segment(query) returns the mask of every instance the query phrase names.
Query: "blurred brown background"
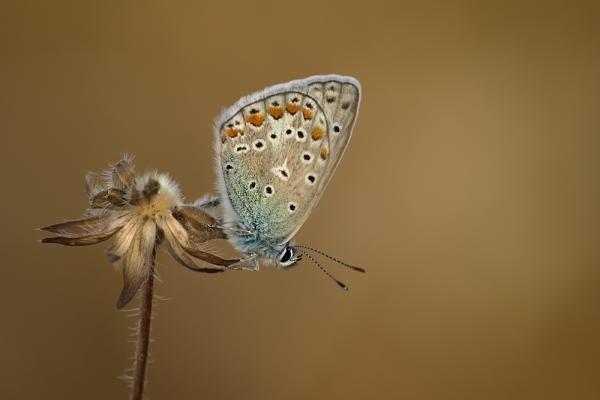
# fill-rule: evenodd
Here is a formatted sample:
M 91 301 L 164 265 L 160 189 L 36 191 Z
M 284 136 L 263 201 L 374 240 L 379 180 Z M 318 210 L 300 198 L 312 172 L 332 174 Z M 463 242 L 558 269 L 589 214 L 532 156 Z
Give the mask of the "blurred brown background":
M 152 399 L 568 399 L 600 399 L 600 182 L 600 11 L 592 2 L 534 3 L 420 2 L 409 3 L 229 2 L 175 4 L 171 2 L 12 2 L 1 5 L 0 125 L 2 133 L 2 307 L 0 397 L 4 399 L 126 399 L 128 390 L 118 379 L 134 349 L 127 336 L 134 321 L 114 309 L 122 278 L 108 263 L 101 248 L 67 248 L 38 245 L 36 227 L 80 215 L 87 203 L 82 189 L 84 172 L 101 169 L 125 152 L 135 153 L 138 172 L 154 168 L 172 173 L 190 200 L 214 189 L 211 122 L 221 109 L 245 94 L 271 84 L 321 73 L 350 74 L 362 81 L 364 96 L 353 140 L 324 197 L 297 239 L 368 268 L 367 275 L 354 274 L 327 261 L 330 270 L 352 287 L 345 294 L 308 262 L 288 272 L 271 269 L 211 276 L 194 274 L 162 256 L 158 294 L 171 300 L 159 302 L 154 326 L 148 397 Z

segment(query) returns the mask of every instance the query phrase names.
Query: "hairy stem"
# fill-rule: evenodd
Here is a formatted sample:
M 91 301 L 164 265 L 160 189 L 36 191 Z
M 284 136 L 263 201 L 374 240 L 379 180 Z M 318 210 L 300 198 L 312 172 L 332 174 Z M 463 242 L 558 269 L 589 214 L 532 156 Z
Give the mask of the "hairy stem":
M 151 266 L 149 276 L 147 280 L 142 287 L 137 337 L 135 357 L 133 369 L 133 382 L 131 394 L 131 400 L 142 400 L 144 388 L 147 365 L 151 321 L 152 317 L 153 294 L 154 272 L 154 264 L 155 254 L 153 253 Z

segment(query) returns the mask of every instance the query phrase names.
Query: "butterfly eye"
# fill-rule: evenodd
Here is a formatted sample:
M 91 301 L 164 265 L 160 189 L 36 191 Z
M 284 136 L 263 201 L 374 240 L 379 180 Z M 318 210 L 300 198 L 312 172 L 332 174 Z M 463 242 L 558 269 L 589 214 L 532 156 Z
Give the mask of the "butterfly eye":
M 333 127 L 333 129 L 335 133 L 339 133 L 341 130 L 341 126 L 339 124 L 335 124 Z
M 285 132 L 287 136 L 288 136 L 292 135 L 293 131 L 291 128 L 287 128 Z
M 297 257 L 294 257 L 294 252 L 292 248 L 288 246 L 286 246 L 286 248 L 281 253 L 279 258 L 279 262 L 282 267 L 286 267 L 290 266 L 294 264 L 298 261 Z
M 290 260 L 292 256 L 292 252 L 290 248 L 286 248 L 280 260 L 283 264 L 284 263 Z
M 316 179 L 316 175 L 311 173 L 306 176 L 306 181 L 309 185 L 313 185 L 315 183 Z
M 228 171 L 232 171 L 234 168 L 232 164 L 231 163 L 227 163 L 225 167 L 226 170 Z
M 257 184 L 256 183 L 255 181 L 251 181 L 248 186 L 250 190 L 251 189 L 255 189 Z
M 248 148 L 246 145 L 240 145 L 236 147 L 235 151 L 238 153 L 244 153 L 248 152 L 249 149 Z
M 265 188 L 265 195 L 268 197 L 272 196 L 274 192 L 273 186 L 269 185 L 268 184 Z

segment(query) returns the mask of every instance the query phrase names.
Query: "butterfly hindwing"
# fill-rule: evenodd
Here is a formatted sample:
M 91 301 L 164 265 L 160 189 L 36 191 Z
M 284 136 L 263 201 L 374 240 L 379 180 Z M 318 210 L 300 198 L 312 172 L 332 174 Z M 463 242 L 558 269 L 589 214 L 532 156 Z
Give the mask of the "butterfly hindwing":
M 280 243 L 289 240 L 304 222 L 320 198 L 348 143 L 360 101 L 360 85 L 352 78 L 331 75 L 314 77 L 271 87 L 244 98 L 223 113 L 217 122 L 217 150 L 221 197 L 224 203 L 226 223 L 239 225 L 258 234 L 262 238 Z

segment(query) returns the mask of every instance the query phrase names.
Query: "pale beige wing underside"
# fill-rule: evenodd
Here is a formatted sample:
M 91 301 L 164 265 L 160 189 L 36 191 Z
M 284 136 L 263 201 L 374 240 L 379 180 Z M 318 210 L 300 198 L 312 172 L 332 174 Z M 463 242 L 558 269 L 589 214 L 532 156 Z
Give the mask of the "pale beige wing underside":
M 264 96 L 260 96 L 230 112 L 230 116 L 218 126 L 218 139 L 217 144 L 221 173 L 225 176 L 236 168 L 237 176 L 228 179 L 226 189 L 229 202 L 244 226 L 256 224 L 256 207 L 269 218 L 269 228 L 262 229 L 275 239 L 289 241 L 303 224 L 321 196 L 339 162 L 350 139 L 360 100 L 360 89 L 358 83 L 350 77 L 324 76 L 298 81 L 290 87 L 282 87 L 281 91 L 270 92 L 266 88 Z

